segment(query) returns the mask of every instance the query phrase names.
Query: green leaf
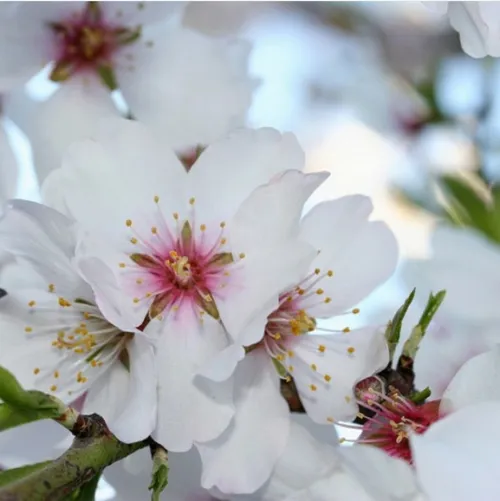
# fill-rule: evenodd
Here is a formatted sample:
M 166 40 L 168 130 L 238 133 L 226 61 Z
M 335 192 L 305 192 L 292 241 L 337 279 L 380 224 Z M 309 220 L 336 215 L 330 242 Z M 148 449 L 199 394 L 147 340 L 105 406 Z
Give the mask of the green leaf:
M 440 290 L 436 295 L 430 294 L 427 304 L 419 320 L 418 324 L 421 328 L 424 334 L 426 331 L 435 314 L 445 298 L 446 292 L 445 290 Z
M 153 457 L 153 466 L 151 483 L 147 489 L 152 490 L 151 501 L 159 501 L 161 494 L 168 484 L 168 474 L 169 470 L 168 461 L 168 454 L 166 450 L 159 446 L 155 450 Z
M 399 308 L 393 318 L 389 323 L 387 327 L 385 335 L 389 346 L 390 358 L 392 359 L 394 352 L 399 341 L 402 325 L 403 320 L 413 300 L 415 295 L 416 289 L 413 289 L 412 291 L 401 307 Z
M 428 327 L 434 316 L 444 299 L 446 291 L 442 290 L 435 295 L 431 293 L 418 324 L 414 327 L 410 335 L 404 344 L 402 354 L 414 360 L 419 348 L 421 342 L 426 333 Z
M 482 194 L 478 188 L 474 187 L 471 181 L 454 176 L 449 175 L 440 177 L 439 183 L 444 193 L 447 204 L 448 204 L 447 211 L 452 219 L 456 224 L 473 228 L 479 231 L 492 240 L 496 242 L 500 243 L 500 220 L 495 211 L 495 199 L 493 205 L 486 195 Z M 488 190 L 487 186 L 483 186 L 484 191 Z M 476 182 L 480 183 L 479 178 Z
M 32 473 L 43 468 L 53 461 L 46 461 L 43 462 L 27 465 L 21 467 L 4 470 L 0 472 L 0 487 L 3 487 L 10 483 L 15 482 L 22 479 Z

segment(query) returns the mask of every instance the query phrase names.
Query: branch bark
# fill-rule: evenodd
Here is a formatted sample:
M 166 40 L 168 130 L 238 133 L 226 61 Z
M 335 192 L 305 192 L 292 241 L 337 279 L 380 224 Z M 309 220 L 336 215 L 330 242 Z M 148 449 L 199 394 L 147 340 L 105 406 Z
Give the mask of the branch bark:
M 108 466 L 149 445 L 149 440 L 128 444 L 121 442 L 110 432 L 102 418 L 95 414 L 90 415 L 80 415 L 72 430 L 75 436 L 72 446 L 61 456 L 43 468 L 27 476 L 0 489 L 0 501 L 59 501 L 103 471 Z

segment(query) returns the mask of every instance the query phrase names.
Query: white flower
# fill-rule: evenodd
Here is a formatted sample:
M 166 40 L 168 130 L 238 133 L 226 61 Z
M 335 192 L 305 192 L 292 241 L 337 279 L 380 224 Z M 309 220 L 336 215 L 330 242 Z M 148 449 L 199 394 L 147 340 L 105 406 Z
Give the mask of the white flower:
M 148 27 L 156 23 L 167 20 L 178 7 L 179 3 L 169 2 L 97 2 L 66 2 L 35 4 L 20 2 L 11 2 L 2 6 L 0 48 L 1 53 L 0 76 L 0 88 L 6 90 L 23 83 L 48 64 L 52 63 L 51 79 L 55 81 L 64 81 L 77 73 L 97 76 L 109 85 L 109 72 L 113 71 L 118 83 L 130 73 L 131 59 L 142 46 L 151 47 L 151 41 L 144 34 Z
M 1 302 L 2 318 L 0 364 L 13 372 L 23 385 L 55 395 L 69 403 L 87 391 L 87 410 L 101 414 L 115 434 L 123 440 L 129 442 L 145 438 L 152 432 L 156 422 L 156 381 L 152 346 L 140 332 L 130 328 L 130 321 L 116 313 L 105 318 L 98 306 L 92 290 L 82 277 L 75 258 L 75 229 L 72 222 L 52 209 L 31 202 L 13 201 L 0 222 L 0 240 L 2 247 L 16 256 L 22 269 L 23 276 L 18 285 L 8 286 L 8 296 Z M 25 278 L 31 267 L 32 271 L 29 286 Z M 113 280 L 111 276 L 101 275 L 102 281 Z
M 277 468 L 282 469 L 281 463 L 293 465 L 288 478 L 290 495 L 274 498 L 262 497 L 266 500 L 300 501 L 304 500 L 320 501 L 468 501 L 475 499 L 494 501 L 500 496 L 498 480 L 500 432 L 498 426 L 492 426 L 500 417 L 500 402 L 484 402 L 452 414 L 435 423 L 424 434 L 412 434 L 411 441 L 415 461 L 414 469 L 399 459 L 391 458 L 382 451 L 365 445 L 331 448 L 330 457 L 325 457 L 326 463 L 330 460 L 331 470 L 318 479 L 318 474 L 309 474 L 310 485 L 300 490 L 294 489 L 294 475 L 301 469 L 284 455 Z M 488 430 L 488 440 L 478 440 L 478 430 Z M 305 465 L 314 456 L 308 451 L 304 457 Z M 284 476 L 278 475 L 277 481 L 282 485 Z M 280 491 L 286 493 L 286 479 L 285 488 Z
M 318 251 L 306 273 L 290 287 L 282 289 L 279 306 L 270 313 L 261 312 L 268 324 L 249 325 L 228 349 L 201 370 L 203 375 L 219 380 L 227 378 L 245 351 L 249 352 L 238 366 L 234 378 L 236 415 L 233 425 L 214 442 L 198 445 L 204 465 L 202 485 L 207 488 L 214 486 L 224 492 L 247 493 L 259 488 L 268 478 L 277 459 L 284 449 L 289 428 L 289 412 L 280 397 L 280 376 L 274 366 L 279 365 L 282 378 L 293 379 L 307 413 L 317 423 L 326 424 L 354 418 L 358 408 L 352 390 L 358 381 L 372 375 L 389 363 L 387 347 L 382 329 L 370 328 L 350 330 L 347 317 L 345 328 L 337 331 L 321 327 L 320 320 L 334 316 L 356 314 L 360 311 L 352 307 L 391 275 L 397 263 L 397 245 L 394 237 L 385 223 L 368 221 L 372 208 L 370 200 L 362 196 L 349 196 L 322 203 L 311 210 L 302 220 L 300 236 Z M 244 443 L 252 440 L 251 452 L 245 449 Z
M 117 120 L 105 123 L 93 140 L 84 141 L 70 148 L 63 167 L 48 178 L 45 192 L 58 206 L 95 233 L 92 239 L 83 240 L 79 252 L 85 277 L 92 285 L 104 312 L 125 311 L 133 317 L 133 325 L 158 338 L 157 351 L 159 378 L 159 426 L 152 436 L 170 451 L 188 450 L 194 442 L 215 439 L 228 425 L 233 415 L 231 380 L 217 385 L 209 395 L 204 390 L 211 382 L 195 377 L 200 367 L 228 344 L 227 330 L 234 338 L 251 322 L 263 332 L 267 315 L 279 306 L 279 291 L 289 286 L 301 276 L 315 250 L 297 239 L 298 223 L 305 199 L 326 177 L 322 174 L 305 175 L 298 171 L 303 166 L 304 155 L 293 136 L 268 129 L 241 131 L 207 148 L 188 174 L 170 149 L 155 139 L 143 125 L 133 121 Z M 118 288 L 102 283 L 102 273 L 117 275 Z M 276 179 L 264 185 L 274 174 Z
M 131 115 L 156 128 L 162 141 L 167 141 L 177 152 L 186 154 L 199 145 L 206 145 L 236 127 L 243 125 L 257 81 L 248 76 L 248 58 L 251 44 L 237 39 L 223 40 L 213 39 L 182 27 L 178 15 L 171 15 L 179 8 L 179 2 L 60 2 L 52 5 L 15 2 L 2 10 L 0 45 L 3 57 L 0 67 L 0 88 L 9 89 L 27 80 L 50 62 L 51 68 L 50 78 L 62 84 L 62 88 L 44 103 L 32 103 L 27 96 L 7 99 L 7 110 L 24 130 L 33 144 L 35 162 L 41 182 L 51 170 L 60 166 L 62 153 L 71 142 L 88 136 L 99 118 L 119 114 L 110 97 L 109 88 L 119 88 Z
M 270 479 L 262 489 L 249 496 L 232 496 L 230 501 L 303 501 L 415 501 L 418 490 L 411 468 L 401 460 L 391 458 L 380 450 L 367 446 L 344 447 L 328 445 L 317 440 L 302 426 L 292 422 L 290 434 L 284 453 L 279 459 Z M 334 428 L 330 433 L 335 434 Z
M 496 57 L 500 56 L 500 23 L 499 19 L 500 7 L 498 2 L 461 2 L 427 2 L 434 7 L 438 7 L 438 11 L 442 13 L 446 12 L 449 18 L 451 26 L 459 33 L 462 47 L 465 52 L 472 57 L 479 58 L 487 56 L 491 56 Z

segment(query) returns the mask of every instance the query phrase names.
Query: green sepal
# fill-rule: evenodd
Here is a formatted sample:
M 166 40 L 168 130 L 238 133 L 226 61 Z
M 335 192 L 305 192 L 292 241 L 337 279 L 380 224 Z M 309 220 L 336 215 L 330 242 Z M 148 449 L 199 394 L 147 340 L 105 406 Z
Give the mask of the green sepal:
M 410 305 L 411 305 L 415 295 L 416 289 L 414 288 L 407 298 L 403 304 L 397 311 L 392 319 L 387 326 L 385 336 L 389 347 L 390 359 L 392 360 L 394 353 L 400 338 L 402 323 Z

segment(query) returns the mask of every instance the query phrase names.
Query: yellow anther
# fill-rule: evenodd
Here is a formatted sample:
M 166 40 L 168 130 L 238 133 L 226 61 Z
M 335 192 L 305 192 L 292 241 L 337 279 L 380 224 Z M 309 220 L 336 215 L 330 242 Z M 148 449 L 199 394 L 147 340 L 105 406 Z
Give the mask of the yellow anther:
M 61 307 L 70 307 L 71 305 L 71 303 L 64 298 L 63 297 L 59 297 L 58 302 Z
M 341 444 L 345 443 L 346 441 L 346 439 L 342 437 L 343 438 L 339 438 L 338 443 Z
M 136 304 L 139 303 L 140 299 L 136 297 L 137 298 L 133 298 L 133 302 Z
M 84 353 L 84 349 L 80 347 L 73 349 L 74 353 L 80 354 L 83 354 Z
M 81 383 L 85 383 L 89 380 L 84 376 L 77 382 Z
M 324 299 L 324 303 L 328 304 L 329 303 L 330 303 L 332 299 L 329 297 L 327 297 Z
M 135 243 L 136 245 L 138 241 L 137 238 L 134 237 L 130 239 L 130 242 L 135 245 Z
M 318 275 L 319 275 L 321 270 L 318 268 L 317 267 L 314 271 L 315 274 Z
M 288 296 L 287 299 L 288 302 L 290 302 L 294 299 L 293 298 L 292 296 Z
M 225 228 L 226 224 L 224 221 L 220 223 L 220 228 L 223 228 L 221 229 Z
M 352 347 L 348 347 L 347 350 L 347 351 L 349 354 L 353 354 L 355 352 L 355 348 L 351 346 Z
M 310 366 L 313 371 L 317 371 L 317 367 L 316 364 L 312 363 L 314 364 L 311 364 Z
M 195 198 L 193 197 L 192 196 L 189 200 L 189 204 L 192 205 L 194 205 L 195 201 Z
M 292 350 L 288 350 L 287 353 L 290 358 L 293 357 L 294 357 L 294 352 Z
M 318 350 L 322 353 L 324 353 L 326 349 L 327 348 L 323 345 L 319 345 L 318 348 Z
M 94 358 L 90 363 L 92 367 L 97 367 L 97 362 Z
M 84 318 L 88 320 L 89 318 L 90 320 L 90 313 L 88 312 L 84 312 L 83 314 Z
M 98 361 L 97 364 L 100 368 L 103 364 L 103 362 L 102 361 Z
M 127 227 L 131 227 L 132 225 L 132 220 L 128 219 L 127 219 L 125 223 Z
M 178 253 L 174 250 L 170 250 L 172 251 L 169 251 L 169 254 L 174 260 L 179 258 L 179 257 Z
M 289 367 L 288 365 L 288 370 L 289 372 L 293 372 L 294 368 L 291 364 Z
M 332 417 L 327 417 L 327 422 L 333 424 L 334 422 L 334 418 Z
M 328 270 L 327 275 L 328 277 L 332 277 L 334 273 L 332 270 Z
M 324 290 L 320 288 L 319 287 L 316 291 L 316 294 L 320 295 L 324 293 Z
M 55 385 L 53 385 L 50 387 L 50 391 L 55 392 L 57 390 L 57 386 Z
M 179 214 L 176 212 L 173 213 L 173 218 L 176 220 L 180 219 L 179 218 Z
M 305 291 L 304 289 L 299 288 L 297 291 L 298 295 L 304 295 Z
M 346 402 L 346 403 L 350 403 L 352 399 L 350 396 L 346 395 L 344 398 Z
M 225 245 L 227 243 L 227 239 L 226 238 L 222 238 L 220 241 L 220 245 Z
M 203 231 L 207 230 L 206 229 L 206 225 L 205 224 L 201 224 L 200 226 L 200 230 Z
M 313 384 L 312 383 L 309 387 L 311 391 L 316 391 L 317 389 L 317 387 Z
M 55 285 L 53 284 L 49 284 L 48 287 L 49 292 L 52 292 L 52 294 L 55 290 Z
M 348 333 L 350 332 L 350 328 L 349 327 L 345 327 L 343 330 L 344 333 Z
M 157 234 L 158 232 L 156 225 L 155 227 L 154 225 L 151 229 L 151 233 L 153 234 Z
M 157 196 L 154 196 L 154 202 L 157 203 L 159 202 L 159 196 L 155 195 Z
M 120 268 L 125 268 L 126 266 L 126 264 L 122 262 L 120 262 L 119 265 Z
M 276 357 L 277 360 L 279 361 L 283 361 L 285 357 L 284 356 L 283 354 L 278 354 Z
M 58 331 L 57 335 L 59 339 L 61 339 L 65 337 L 65 331 Z
M 24 327 L 26 328 L 24 329 L 26 333 L 28 333 L 32 332 L 33 329 L 31 327 L 27 326 L 28 327 Z
M 358 308 L 354 308 L 352 311 L 353 314 L 358 314 L 360 311 L 360 309 Z
M 324 379 L 326 382 L 330 382 L 331 380 L 331 376 L 327 374 L 324 375 Z
M 40 373 L 40 369 L 38 368 L 34 368 L 33 373 L 36 375 Z
M 30 302 L 29 300 L 28 306 L 30 307 L 34 307 L 36 304 L 37 303 L 33 300 L 31 300 Z
M 143 279 L 139 278 L 137 279 L 136 280 L 136 284 L 141 285 L 143 283 Z
M 244 253 L 240 253 L 239 256 L 240 259 L 244 259 L 246 256 L 246 254 Z
M 147 292 L 145 295 L 146 298 L 150 298 L 153 294 L 151 292 Z
M 58 373 L 60 372 L 56 370 L 54 373 L 54 378 L 59 378 L 60 374 Z
M 68 341 L 69 340 L 71 341 L 75 339 L 75 336 L 71 335 L 69 335 L 68 337 Z

